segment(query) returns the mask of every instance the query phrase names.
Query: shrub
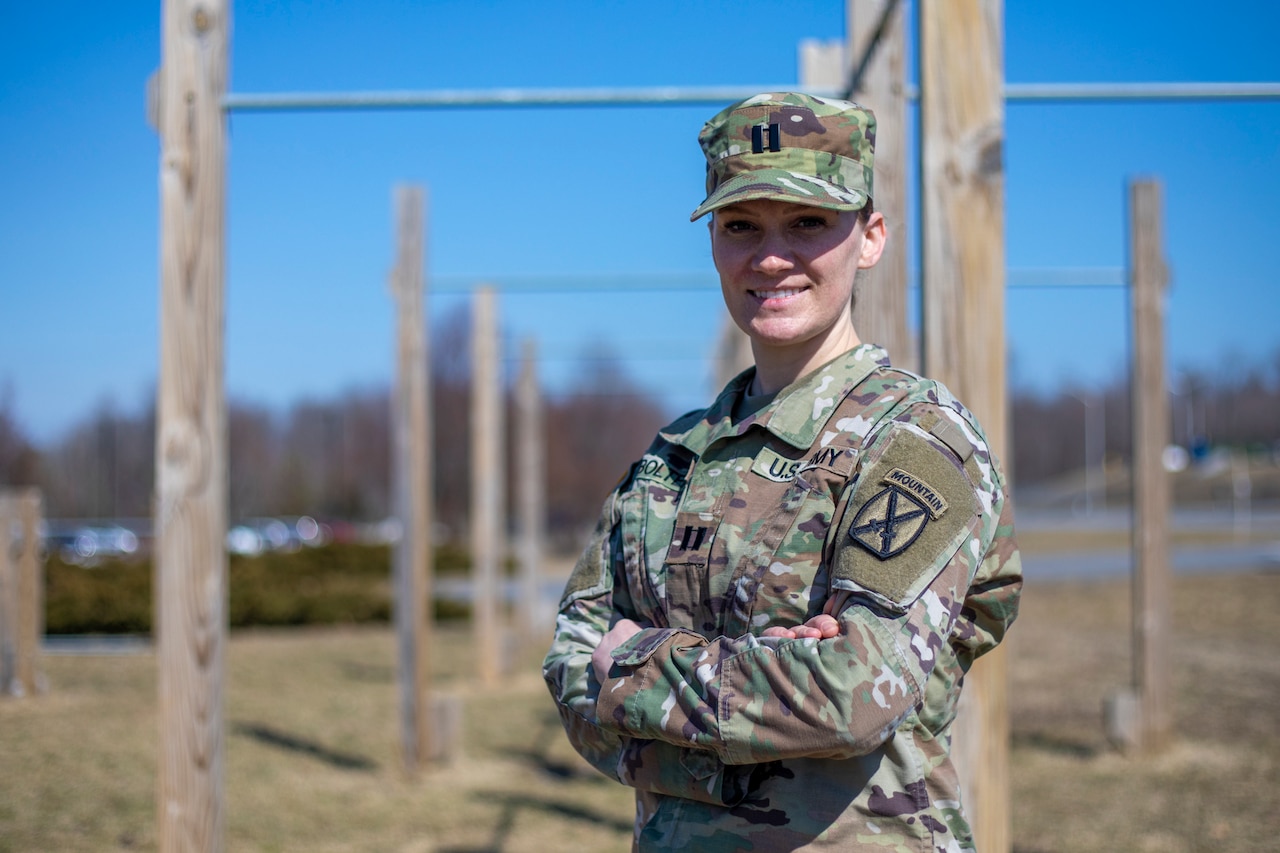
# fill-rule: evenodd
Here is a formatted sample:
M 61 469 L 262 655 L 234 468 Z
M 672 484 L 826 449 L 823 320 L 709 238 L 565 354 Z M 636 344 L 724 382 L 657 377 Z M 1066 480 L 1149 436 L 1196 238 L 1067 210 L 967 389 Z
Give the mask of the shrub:
M 391 619 L 391 554 L 388 546 L 336 544 L 290 552 L 273 552 L 254 557 L 232 556 L 229 561 L 228 620 L 231 628 L 331 624 L 386 623 Z M 45 565 L 47 634 L 150 633 L 152 628 L 152 564 L 150 560 L 104 560 L 91 569 L 68 564 L 53 554 Z M 465 619 L 471 611 L 466 604 L 437 599 L 434 609 L 436 620 Z

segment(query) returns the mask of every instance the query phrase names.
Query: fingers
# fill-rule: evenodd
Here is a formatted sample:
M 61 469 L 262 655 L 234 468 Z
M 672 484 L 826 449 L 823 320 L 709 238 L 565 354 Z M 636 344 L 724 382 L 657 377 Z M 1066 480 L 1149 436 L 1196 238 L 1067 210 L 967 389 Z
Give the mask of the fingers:
M 626 618 L 622 618 L 617 620 L 604 636 L 592 655 L 591 660 L 592 666 L 596 673 L 598 681 L 603 684 L 612 668 L 612 651 L 619 645 L 641 630 L 641 626 L 633 620 Z
M 840 613 L 851 594 L 848 590 L 838 590 L 828 598 L 824 606 L 824 614 L 835 617 Z
M 765 629 L 760 636 L 791 639 L 829 639 L 839 635 L 839 622 L 833 617 L 825 614 L 821 614 L 811 618 L 802 625 L 791 628 L 776 626 Z
M 839 622 L 833 617 L 826 614 L 821 614 L 809 620 L 806 624 L 810 629 L 816 631 L 816 636 L 821 639 L 828 639 L 836 636 L 840 633 Z

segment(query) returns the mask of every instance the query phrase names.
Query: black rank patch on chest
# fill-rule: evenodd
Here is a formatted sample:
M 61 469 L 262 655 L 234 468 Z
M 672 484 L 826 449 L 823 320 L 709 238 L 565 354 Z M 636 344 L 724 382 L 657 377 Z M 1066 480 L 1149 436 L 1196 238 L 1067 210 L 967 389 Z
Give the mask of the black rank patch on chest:
M 709 513 L 682 511 L 677 516 L 672 539 L 667 551 L 665 562 L 668 566 L 681 565 L 689 565 L 705 567 L 707 565 L 719 522 L 718 516 Z
M 849 529 L 849 537 L 881 560 L 886 560 L 906 550 L 920 536 L 929 520 L 930 513 L 922 503 L 898 486 L 890 485 L 866 501 L 859 509 Z

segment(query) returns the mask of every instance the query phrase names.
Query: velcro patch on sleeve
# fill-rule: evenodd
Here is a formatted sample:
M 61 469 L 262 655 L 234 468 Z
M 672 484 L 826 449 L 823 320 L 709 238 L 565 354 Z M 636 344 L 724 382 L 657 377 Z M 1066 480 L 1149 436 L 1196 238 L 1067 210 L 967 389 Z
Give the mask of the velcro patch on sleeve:
M 572 571 L 562 595 L 561 606 L 582 595 L 607 589 L 611 580 L 607 573 L 608 562 L 605 557 L 608 546 L 608 528 L 602 523 L 597 525 L 588 544 L 583 550 Z
M 899 611 L 909 606 L 939 574 L 969 534 L 979 509 L 978 498 L 968 478 L 952 455 L 908 425 L 894 427 L 883 453 L 859 474 L 858 484 L 840 528 L 832 581 L 841 581 L 883 605 Z

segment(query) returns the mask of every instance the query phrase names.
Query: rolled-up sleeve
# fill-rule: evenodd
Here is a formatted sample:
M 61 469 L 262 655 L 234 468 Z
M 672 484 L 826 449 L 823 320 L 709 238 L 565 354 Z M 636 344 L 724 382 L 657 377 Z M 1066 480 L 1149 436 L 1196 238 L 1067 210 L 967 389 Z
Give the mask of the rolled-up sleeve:
M 558 614 L 553 642 L 543 664 L 543 675 L 559 711 L 566 734 L 576 751 L 602 774 L 636 789 L 723 805 L 732 805 L 746 794 L 737 774 L 708 750 L 625 733 L 598 723 L 597 702 L 600 687 L 591 665 L 591 656 L 616 616 L 611 565 L 615 543 L 611 498 L 567 585 Z

